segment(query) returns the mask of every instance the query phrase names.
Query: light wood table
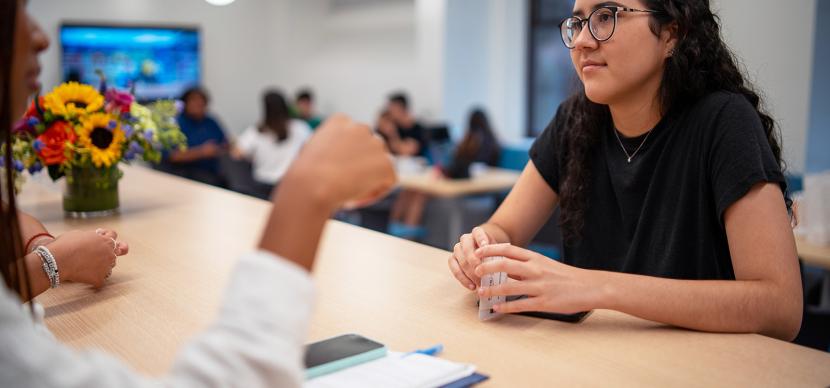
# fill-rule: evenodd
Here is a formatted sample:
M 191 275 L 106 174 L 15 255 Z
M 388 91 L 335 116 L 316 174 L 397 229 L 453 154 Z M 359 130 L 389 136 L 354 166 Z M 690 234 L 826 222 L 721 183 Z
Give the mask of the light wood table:
M 518 180 L 521 172 L 500 168 L 488 168 L 470 178 L 460 179 L 448 179 L 440 176 L 430 169 L 419 173 L 411 174 L 400 174 L 398 183 L 401 188 L 418 191 L 430 195 L 437 204 L 448 217 L 448 233 L 445 247 L 450 250 L 452 246 L 457 241 L 460 235 L 467 232 L 463 226 L 463 201 L 464 197 L 477 194 L 496 193 L 510 190 Z
M 446 269 L 447 252 L 333 221 L 328 224 L 319 254 L 315 274 L 318 293 L 309 341 L 353 331 L 385 343 L 393 350 L 406 351 L 441 343 L 446 347 L 442 358 L 472 363 L 492 378 L 486 386 L 501 387 L 596 386 L 821 386 L 830 385 L 830 354 L 757 335 L 706 334 L 673 328 L 610 311 L 598 310 L 579 325 L 514 316 L 487 323 L 478 322 L 474 296 L 457 285 Z M 63 219 L 58 190 L 29 183 L 20 197 L 23 208 L 41 218 L 55 233 L 74 228 L 112 227 L 131 245 L 131 254 L 121 259 L 108 285 L 99 292 L 78 284 L 65 285 L 38 298 L 46 307 L 46 323 L 60 340 L 78 348 L 99 348 L 118 356 L 140 371 L 158 376 L 169 368 L 180 346 L 212 321 L 231 268 L 239 255 L 253 247 L 269 207 L 266 202 L 139 168 L 128 168 L 121 185 L 122 213 L 118 216 L 94 220 L 76 221 Z
M 801 237 L 796 237 L 796 243 L 799 257 L 807 263 L 830 271 L 830 246 L 822 246 L 811 244 Z
M 451 198 L 470 195 L 510 190 L 520 177 L 520 172 L 501 168 L 488 168 L 473 177 L 462 179 L 449 179 L 440 177 L 429 170 L 420 173 L 410 174 L 402 174 L 399 178 L 399 186 L 406 189 L 417 190 L 435 197 Z
M 830 246 L 820 246 L 809 243 L 803 237 L 797 237 L 796 242 L 799 258 L 808 264 L 822 268 L 824 273 L 821 286 L 821 293 L 819 299 L 819 309 L 826 311 L 830 311 Z

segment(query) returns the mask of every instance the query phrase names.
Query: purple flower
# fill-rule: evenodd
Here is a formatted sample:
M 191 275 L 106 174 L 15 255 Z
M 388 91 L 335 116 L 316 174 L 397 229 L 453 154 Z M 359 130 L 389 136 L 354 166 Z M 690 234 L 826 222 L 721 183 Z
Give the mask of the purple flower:
M 22 133 L 26 133 L 35 134 L 35 127 L 29 124 L 27 119 L 21 119 L 14 123 L 12 127 L 12 134 Z
M 46 145 L 39 139 L 35 139 L 32 144 L 32 146 L 33 150 L 37 153 L 40 153 L 43 148 Z
M 108 129 L 113 130 L 116 128 L 118 123 L 114 120 L 110 120 L 108 124 Z
M 34 174 L 42 170 L 44 168 L 43 167 L 39 160 L 38 162 L 37 159 L 29 168 L 28 170 L 30 174 Z
M 131 125 L 127 124 L 126 124 L 122 126 L 122 130 L 124 131 L 126 137 L 129 138 L 132 136 L 133 132 L 133 128 Z
M 23 163 L 19 160 L 14 160 L 13 163 L 14 169 L 18 172 L 22 172 L 24 169 L 25 168 Z
M 40 121 L 35 117 L 29 117 L 26 122 L 30 127 L 34 127 L 40 123 Z
M 154 139 L 154 135 L 153 131 L 150 131 L 148 130 L 144 132 L 144 138 L 149 142 L 153 140 Z
M 144 149 L 137 141 L 132 141 L 130 144 L 128 149 L 124 157 L 128 160 L 132 160 L 138 155 L 143 153 Z

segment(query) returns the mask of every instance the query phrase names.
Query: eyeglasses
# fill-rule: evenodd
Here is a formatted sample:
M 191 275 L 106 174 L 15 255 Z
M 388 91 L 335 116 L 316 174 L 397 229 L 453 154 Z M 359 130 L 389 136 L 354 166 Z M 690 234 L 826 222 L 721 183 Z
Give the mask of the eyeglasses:
M 575 16 L 569 17 L 563 20 L 560 24 L 561 37 L 565 46 L 572 50 L 575 46 L 575 41 L 587 22 L 592 37 L 599 42 L 603 42 L 609 40 L 612 36 L 616 28 L 618 13 L 623 12 L 654 13 L 658 13 L 658 11 L 650 10 L 643 10 L 617 6 L 606 6 L 595 9 L 586 19 Z

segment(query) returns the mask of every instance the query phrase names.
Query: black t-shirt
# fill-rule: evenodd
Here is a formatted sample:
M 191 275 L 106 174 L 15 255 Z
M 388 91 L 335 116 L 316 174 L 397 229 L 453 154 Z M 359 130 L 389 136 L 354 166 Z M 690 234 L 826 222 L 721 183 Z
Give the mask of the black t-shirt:
M 777 182 L 786 191 L 785 179 L 774 157 L 758 114 L 742 95 L 720 92 L 708 96 L 681 112 L 664 117 L 647 138 L 620 138 L 630 155 L 645 140 L 641 148 L 629 163 L 613 127 L 604 130 L 597 144 L 590 152 L 590 187 L 581 239 L 564 247 L 564 262 L 578 267 L 680 279 L 735 279 L 723 218 L 725 210 L 760 182 Z M 530 151 L 531 160 L 552 189 L 558 193 L 560 180 L 566 172 L 559 147 L 567 113 L 561 106 L 555 118 L 534 143 Z
M 426 150 L 426 143 L 425 130 L 419 123 L 415 122 L 411 127 L 398 127 L 398 131 L 399 137 L 403 140 L 412 139 L 418 142 L 419 146 L 418 151 L 415 155 L 421 156 L 425 156 Z

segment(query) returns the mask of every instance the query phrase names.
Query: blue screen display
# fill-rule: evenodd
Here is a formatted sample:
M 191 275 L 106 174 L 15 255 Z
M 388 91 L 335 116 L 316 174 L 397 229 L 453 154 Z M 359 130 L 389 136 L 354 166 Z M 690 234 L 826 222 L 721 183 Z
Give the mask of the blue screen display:
M 62 25 L 60 33 L 60 39 L 62 50 L 62 67 L 64 80 L 74 80 L 96 86 L 100 84 L 100 78 L 95 71 L 101 71 L 106 75 L 108 86 L 123 89 L 134 88 L 137 99 L 144 101 L 165 98 L 178 98 L 185 89 L 200 82 L 200 71 L 199 32 L 194 29 L 100 26 Z

